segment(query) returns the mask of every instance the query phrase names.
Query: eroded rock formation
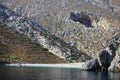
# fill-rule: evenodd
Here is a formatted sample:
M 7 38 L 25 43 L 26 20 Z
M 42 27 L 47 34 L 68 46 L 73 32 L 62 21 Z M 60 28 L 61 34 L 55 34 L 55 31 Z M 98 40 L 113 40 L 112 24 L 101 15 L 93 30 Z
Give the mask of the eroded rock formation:
M 76 56 L 84 61 L 89 57 L 85 58 L 88 54 L 90 56 L 95 59 L 85 63 L 89 65 L 91 61 L 95 70 L 94 63 L 99 63 L 98 67 L 105 67 L 106 69 L 105 63 L 102 62 L 102 60 L 101 56 L 106 55 L 110 57 L 112 55 L 111 59 L 110 60 L 106 59 L 107 63 L 107 64 L 111 65 L 109 63 L 112 59 L 114 60 L 116 53 L 112 47 L 110 47 L 110 43 L 112 46 L 114 42 L 114 40 L 112 39 L 104 44 L 102 43 L 105 41 L 109 39 L 113 34 L 118 32 L 120 31 L 119 26 L 120 22 L 119 9 L 119 0 L 113 1 L 115 0 L 0 0 L 0 3 L 6 6 L 11 10 L 6 9 L 6 7 L 2 6 L 0 7 L 5 9 L 0 9 L 0 15 L 1 22 L 2 22 L 13 28 L 18 30 L 19 32 L 29 36 L 30 39 L 41 44 L 42 46 L 55 54 L 63 59 L 63 58 L 68 60 L 75 59 L 76 59 Z M 81 51 L 87 54 L 87 55 L 84 54 L 85 56 L 80 55 L 82 53 L 78 51 Z M 96 54 L 97 53 L 99 54 L 99 58 L 95 58 Z M 119 37 L 115 37 L 115 41 Z M 42 26 L 38 25 L 39 22 Z M 106 58 L 106 56 L 102 57 Z
M 98 52 L 97 57 L 97 58 L 91 60 L 83 64 L 83 69 L 88 70 L 103 70 L 116 71 L 120 71 L 120 52 L 118 51 L 117 51 L 119 47 L 120 41 L 119 33 L 113 37 L 108 41 L 107 42 L 106 41 L 107 45 L 106 49 Z M 108 42 L 110 43 L 107 43 Z
M 68 43 L 72 45 L 75 44 L 75 47 L 83 52 L 88 53 L 86 54 L 92 57 L 95 57 L 98 50 L 103 49 L 102 43 L 111 37 L 115 30 L 110 28 L 116 27 L 114 28 L 119 27 L 119 16 L 110 11 L 112 6 L 110 2 L 108 0 L 104 1 L 106 0 L 0 0 L 0 3 L 6 6 L 10 9 L 14 11 L 18 14 L 22 15 L 24 17 L 29 18 L 38 23 L 41 24 L 44 29 L 47 30 L 52 34 L 58 37 Z M 88 14 L 83 16 L 85 17 L 82 17 L 81 21 L 82 23 L 79 22 L 75 22 L 70 19 L 69 18 L 71 12 L 74 12 L 75 14 L 79 13 L 78 14 L 84 13 L 85 15 L 86 13 Z M 90 24 L 91 25 L 92 22 L 93 30 L 91 27 L 86 27 Z M 117 5 L 116 9 L 120 8 L 119 7 L 119 5 Z M 86 23 L 84 24 L 86 25 L 82 24 L 83 23 Z M 118 1 L 120 0 L 115 0 Z M 111 7 L 108 6 L 110 5 Z M 114 2 L 113 0 L 112 2 Z M 120 12 L 119 10 L 118 12 Z M 89 21 L 93 21 L 91 22 Z M 91 15 L 88 15 L 89 14 Z M 89 24 L 86 24 L 87 23 Z
M 52 52 L 52 53 L 60 58 L 65 60 L 70 61 L 78 59 L 78 61 L 84 61 L 88 59 L 90 59 L 90 57 L 73 46 L 71 46 L 71 45 L 67 43 L 63 40 L 59 38 L 54 35 L 53 35 L 46 30 L 41 26 L 32 20 L 30 19 L 25 18 L 14 12 L 5 7 L 6 6 L 0 5 L 0 22 L 7 25 L 12 28 L 17 30 L 19 32 L 23 34 L 28 36 L 31 40 L 37 43 L 38 43 L 45 48 L 49 50 L 48 51 Z

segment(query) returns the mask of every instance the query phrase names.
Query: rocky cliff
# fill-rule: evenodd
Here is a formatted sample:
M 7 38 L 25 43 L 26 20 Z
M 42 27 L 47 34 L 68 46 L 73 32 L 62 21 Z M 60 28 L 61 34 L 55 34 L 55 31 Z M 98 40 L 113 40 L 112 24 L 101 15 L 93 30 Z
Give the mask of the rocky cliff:
M 117 32 L 117 28 L 119 28 L 120 22 L 120 18 L 119 11 L 120 13 L 119 6 L 119 0 L 114 1 L 114 0 L 71 0 L 60 0 L 62 1 L 56 0 L 13 0 L 1 0 L 1 3 L 18 14 L 23 16 L 24 17 L 29 18 L 38 23 L 46 30 L 47 30 L 52 34 L 58 37 L 68 43 L 75 46 L 78 49 L 87 54 L 93 57 L 96 55 L 97 51 L 104 48 L 103 43 L 116 32 Z M 75 20 L 79 18 L 79 20 L 77 21 L 75 21 Z M 73 14 L 75 15 L 71 15 L 71 13 Z
M 119 33 L 120 31 L 120 26 L 119 28 L 120 22 L 120 13 L 119 15 L 120 9 L 119 0 L 69 0 L 2 0 L 0 1 L 1 5 L 0 16 L 1 22 L 2 22 L 8 25 L 8 26 L 16 29 L 20 32 L 28 36 L 32 41 L 37 42 L 45 48 L 49 49 L 49 51 L 63 59 L 68 60 L 73 60 L 84 61 L 88 59 L 89 61 L 90 57 L 98 59 L 97 58 L 97 54 L 99 51 L 103 51 L 103 52 L 100 52 L 101 55 L 98 56 L 100 56 L 104 53 L 104 50 L 106 51 L 110 45 L 110 41 L 112 46 L 112 41 L 111 37 L 114 37 L 114 35 Z M 120 53 L 118 48 L 117 54 L 118 53 Z M 107 51 L 107 55 L 109 53 L 108 49 Z M 96 59 L 92 61 L 96 62 Z M 116 55 L 116 51 L 114 52 Z M 97 64 L 101 64 L 100 62 Z
M 48 51 L 53 53 L 55 55 L 62 59 L 70 61 L 75 60 L 82 61 L 86 61 L 84 60 L 90 59 L 90 57 L 84 53 L 80 51 L 73 46 L 72 46 L 65 42 L 61 39 L 60 39 L 54 35 L 53 35 L 49 32 L 44 29 L 38 24 L 32 20 L 30 19 L 25 18 L 19 15 L 5 7 L 6 6 L 0 5 L 0 21 L 4 24 L 5 24 L 10 27 L 17 30 L 19 32 L 23 34 L 28 36 L 32 41 L 38 43 L 45 48 L 49 50 Z
M 106 41 L 105 45 L 106 43 L 106 48 L 105 49 L 100 51 L 97 53 L 97 57 L 91 60 L 84 63 L 83 65 L 83 69 L 88 70 L 103 70 L 116 71 L 120 71 L 120 61 L 119 63 L 120 59 L 120 54 L 119 56 L 120 51 L 119 53 L 120 47 L 120 33 L 118 33 L 115 35 L 107 41 Z

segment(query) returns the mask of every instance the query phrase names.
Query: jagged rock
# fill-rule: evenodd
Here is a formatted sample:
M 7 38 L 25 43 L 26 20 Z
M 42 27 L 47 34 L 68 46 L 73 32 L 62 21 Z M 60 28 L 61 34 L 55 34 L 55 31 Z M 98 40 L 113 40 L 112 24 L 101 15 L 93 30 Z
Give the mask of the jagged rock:
M 97 56 L 98 62 L 101 68 L 103 69 L 107 69 L 110 65 L 112 58 L 108 52 L 107 50 L 102 50 L 104 51 L 100 51 Z
M 110 44 L 118 42 L 116 43 L 120 43 L 120 32 L 118 31 L 119 32 L 112 37 L 112 38 L 107 40 L 104 44 L 105 47 L 109 46 Z
M 100 67 L 97 59 L 93 59 L 91 60 L 86 62 L 82 65 L 82 69 L 87 70 L 96 70 L 100 69 Z
M 116 71 L 120 72 L 120 48 L 116 51 L 116 55 L 113 59 L 110 66 L 109 65 L 108 71 Z
M 71 18 L 74 22 L 78 22 L 86 26 L 87 27 L 100 27 L 104 29 L 108 29 L 108 28 L 110 24 L 105 18 L 100 15 L 88 13 L 86 12 L 77 13 L 71 12 L 70 15 L 70 20 Z
M 103 70 L 116 71 L 120 71 L 120 56 L 119 51 L 117 55 L 116 53 L 117 48 L 118 50 L 118 45 L 120 45 L 116 42 L 115 42 L 111 44 L 106 48 L 106 50 L 99 51 L 97 55 L 97 58 L 91 60 L 86 62 L 82 65 L 82 69 L 87 70 Z
M 110 44 L 106 49 L 107 50 L 103 50 L 98 53 L 97 57 L 99 64 L 101 67 L 101 68 L 106 69 L 110 66 L 111 62 L 115 56 L 115 51 L 116 51 L 118 47 L 118 43 L 112 43 L 114 44 Z
M 17 7 L 13 9 L 13 11 L 19 14 L 21 13 L 22 7 Z
M 99 64 L 100 65 L 102 69 L 106 69 L 110 66 L 111 62 L 115 56 L 116 55 L 116 51 L 118 48 L 118 44 L 119 46 L 118 42 L 114 42 L 110 44 L 109 44 L 106 49 L 107 50 L 103 50 L 99 52 L 98 51 L 97 57 Z
M 106 49 L 106 50 L 99 51 L 97 55 L 97 58 L 95 59 L 93 59 L 83 64 L 83 69 L 88 70 L 95 70 L 99 69 L 103 70 L 116 71 L 120 71 L 120 55 L 118 54 L 116 54 L 116 50 L 118 49 L 119 43 L 114 41 L 114 42 L 108 45 Z
M 113 59 L 115 56 L 115 51 L 117 50 L 118 44 L 116 43 L 111 44 L 110 46 L 108 46 L 106 50 L 99 51 L 97 55 L 97 58 L 91 60 L 86 62 L 82 65 L 82 69 L 87 70 L 108 70 L 112 71 L 113 70 L 114 72 L 114 69 L 119 69 L 116 71 L 119 71 L 120 69 L 120 57 L 116 57 L 113 61 Z
M 64 41 L 68 42 L 72 41 L 81 43 L 81 45 L 79 44 L 76 45 L 80 45 L 75 47 L 83 51 L 89 55 L 93 57 L 95 57 L 97 51 L 103 48 L 101 44 L 104 41 L 108 40 L 114 32 L 115 30 L 110 28 L 120 27 L 115 23 L 120 23 L 115 20 L 117 20 L 119 21 L 119 17 L 120 16 L 116 17 L 116 13 L 114 16 L 109 10 L 110 10 L 109 6 L 107 11 L 106 8 L 104 9 L 98 7 L 102 7 L 107 6 L 109 5 L 108 0 L 59 0 L 43 0 L 45 1 L 39 0 L 2 0 L 1 4 L 3 4 L 11 9 L 12 9 L 19 14 L 27 18 L 31 18 L 38 22 L 39 23 L 47 30 L 54 35 L 55 35 L 60 38 L 66 40 Z M 85 25 L 81 24 L 78 22 L 74 22 L 69 19 L 70 13 L 70 12 L 79 13 L 84 12 L 93 14 L 90 16 L 90 20 L 91 18 L 92 15 L 96 17 L 90 21 L 92 21 L 92 26 L 95 26 L 95 28 L 85 32 L 86 31 L 81 31 L 84 26 L 85 28 Z M 106 31 L 98 29 L 97 28 L 101 28 L 101 26 L 105 28 L 108 27 L 109 29 L 110 30 Z M 94 45 L 90 48 L 92 49 L 86 49 L 86 46 L 90 46 L 89 45 L 89 41 L 91 41 L 90 43 L 91 43 Z M 96 44 L 92 41 L 95 41 L 95 40 L 100 42 L 97 44 Z M 84 45 L 84 43 L 82 43 L 86 40 L 88 43 Z M 67 33 L 63 36 L 63 32 Z M 80 34 L 82 33 L 87 33 L 84 35 Z M 94 3 L 94 5 L 90 4 L 88 3 Z M 79 46 L 84 46 L 83 48 L 79 47 Z M 88 36 L 90 37 L 85 37 L 84 39 L 84 36 Z M 74 36 L 69 36 L 72 34 Z M 98 36 L 100 34 L 103 36 Z M 114 0 L 111 1 L 115 2 Z M 109 25 L 107 24 L 112 23 Z M 105 17 L 109 16 L 108 17 L 108 18 Z M 116 0 L 118 1 L 120 0 Z M 20 9 L 21 7 L 21 11 Z M 102 6 L 99 6 L 100 5 Z M 95 29 L 96 28 L 96 31 Z M 76 32 L 77 31 L 79 32 Z M 110 35 L 107 35 L 108 34 Z M 83 37 L 80 37 L 81 36 Z
M 108 71 L 116 71 L 120 72 L 120 56 L 116 56 L 111 63 L 111 64 L 108 69 Z
M 57 37 L 60 37 L 61 35 L 66 39 L 63 39 L 69 42 L 74 41 L 72 42 L 80 43 L 80 45 L 78 44 L 80 47 L 76 47 L 80 49 L 81 49 L 93 57 L 95 57 L 90 54 L 96 53 L 96 51 L 101 49 L 104 47 L 99 47 L 103 41 L 107 40 L 108 38 L 112 36 L 112 34 L 118 29 L 108 29 L 107 31 L 101 30 L 103 29 L 98 29 L 99 26 L 105 28 L 110 26 L 112 25 L 109 25 L 109 21 L 108 19 L 112 19 L 110 22 L 110 23 L 115 19 L 113 19 L 110 17 L 107 19 L 105 18 L 103 17 L 107 16 L 113 16 L 107 12 L 101 9 L 97 8 L 94 9 L 94 7 L 100 6 L 105 4 L 107 3 L 109 4 L 105 6 L 110 6 L 108 0 L 86 0 L 86 1 L 90 3 L 90 1 L 94 2 L 95 1 L 95 5 L 97 4 L 97 6 L 88 6 L 88 4 L 84 3 L 84 0 L 67 1 L 64 0 L 56 2 L 58 0 L 53 0 L 53 3 L 50 2 L 52 1 L 46 0 L 42 2 L 39 0 L 34 0 L 30 2 L 25 2 L 27 3 L 26 5 L 24 1 L 28 1 L 26 0 L 24 0 L 15 2 L 17 0 L 12 0 L 8 1 L 8 3 L 9 7 L 12 4 L 14 7 L 16 3 L 22 2 L 23 6 L 22 10 L 17 10 L 23 13 L 22 15 L 28 18 L 30 17 L 33 18 L 39 22 L 42 23 L 43 26 L 47 26 L 46 29 L 50 31 L 53 35 L 52 35 L 45 30 L 40 26 L 37 24 L 32 20 L 25 19 L 24 17 L 19 16 L 13 12 L 9 10 L 3 6 L 0 6 L 3 9 L 0 9 L 0 16 L 1 22 L 3 22 L 7 24 L 8 26 L 12 27 L 22 33 L 27 35 L 30 39 L 41 44 L 45 48 L 52 52 L 56 55 L 61 57 L 62 58 L 70 60 L 75 58 L 77 56 L 82 57 L 77 51 L 73 49 L 71 50 L 69 45 L 67 44 L 63 41 L 57 38 L 57 40 L 55 35 L 58 33 L 59 33 Z M 115 51 L 117 48 L 113 46 L 116 46 L 116 44 L 114 45 L 113 42 L 111 42 L 106 46 L 110 46 L 107 48 L 106 49 L 104 54 L 104 51 L 99 54 L 99 56 L 102 55 L 107 55 L 111 56 L 110 61 L 109 58 L 105 64 L 112 60 L 115 55 Z M 70 15 L 73 20 L 73 21 L 77 21 L 81 23 L 83 24 L 81 24 L 73 23 L 68 21 L 68 17 L 67 17 L 71 11 L 75 12 L 74 9 L 79 10 L 81 10 L 80 12 L 84 12 L 88 11 L 88 13 L 80 13 L 80 15 L 78 11 L 78 14 L 71 13 Z M 97 28 L 92 29 L 90 28 L 84 28 L 83 29 L 84 25 L 88 27 L 91 25 L 97 27 Z M 80 9 L 85 8 L 81 6 L 83 4 L 87 5 L 87 10 L 83 11 Z M 100 57 L 99 61 L 102 61 L 98 63 L 101 64 L 101 68 L 104 64 L 101 59 L 103 59 Z M 89 14 L 88 15 L 89 11 L 96 14 Z M 98 44 L 95 43 L 94 40 L 98 41 Z M 16 18 L 12 17 L 10 16 L 16 16 Z M 78 6 L 80 8 L 74 8 Z M 90 17 L 92 17 L 95 19 L 91 20 L 92 18 Z M 112 48 L 110 45 L 111 43 L 112 45 Z M 74 3 L 75 4 L 70 4 L 70 3 Z M 12 1 L 13 3 L 9 3 Z M 18 11 L 14 9 L 16 12 Z M 91 22 L 95 22 L 93 23 L 91 24 Z M 46 6 L 46 7 L 43 6 L 47 5 Z M 65 34 L 62 33 L 65 32 Z M 114 38 L 117 39 L 117 38 L 118 37 Z M 95 47 L 95 48 L 92 47 L 96 46 Z M 107 57 L 105 56 L 104 56 L 105 58 Z M 73 54 L 76 53 L 75 55 Z M 93 62 L 94 64 L 94 59 Z
M 113 43 L 109 45 L 106 49 L 107 50 L 109 54 L 112 58 L 115 57 L 116 50 L 118 49 L 118 43 L 117 42 L 113 42 Z
M 59 38 L 54 35 L 50 34 L 47 30 L 44 29 L 38 24 L 32 20 L 31 19 L 27 19 L 10 10 L 6 8 L 2 5 L 0 5 L 0 13 L 1 23 L 3 23 L 15 29 L 19 32 L 26 35 L 33 41 L 40 44 L 41 45 L 45 48 L 49 50 L 48 51 L 52 52 L 52 53 L 62 59 L 71 61 L 71 60 L 75 59 L 74 60 L 78 58 L 80 59 L 84 59 L 80 61 L 82 61 L 91 58 L 77 49 L 71 48 L 70 44 L 68 44 L 63 40 Z

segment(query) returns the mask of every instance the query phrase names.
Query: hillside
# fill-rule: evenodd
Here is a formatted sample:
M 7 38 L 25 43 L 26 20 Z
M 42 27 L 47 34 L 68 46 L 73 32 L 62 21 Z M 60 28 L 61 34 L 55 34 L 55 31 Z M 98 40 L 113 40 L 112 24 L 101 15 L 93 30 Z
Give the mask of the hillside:
M 115 70 L 116 69 L 120 68 L 119 64 L 120 54 L 119 56 L 120 50 L 120 45 L 119 47 L 120 41 L 120 25 L 120 9 L 119 0 L 0 0 L 0 22 L 7 25 L 7 27 L 11 28 L 26 36 L 32 41 L 38 44 L 46 50 L 50 52 L 61 59 L 64 59 L 65 61 L 74 62 L 82 62 L 87 61 L 84 66 L 84 69 L 95 69 L 99 68 L 107 70 L 108 70 L 109 66 L 112 71 L 115 66 Z
M 47 49 L 43 48 L 38 44 L 33 42 L 26 36 L 22 34 L 21 34 L 15 30 L 7 27 L 6 25 L 1 25 L 0 23 L 0 62 L 21 63 L 64 63 L 65 61 L 60 59 L 49 52 L 48 51 Z
M 119 12 L 120 12 L 119 0 L 76 0 L 1 0 L 1 4 L 2 4 L 9 8 L 9 9 L 22 16 L 36 22 L 41 25 L 44 29 L 48 31 L 52 34 L 63 40 L 68 43 L 75 46 L 78 49 L 92 57 L 95 57 L 97 52 L 102 49 L 104 48 L 104 47 L 103 43 L 119 30 L 120 20 L 120 16 Z M 81 19 L 76 21 L 72 19 L 71 20 L 70 16 L 74 17 L 75 19 L 79 18 Z M 86 25 L 90 25 L 89 29 Z M 71 15 L 72 12 L 75 15 Z
M 32 40 L 34 42 L 38 43 L 43 47 L 47 49 L 52 53 L 62 59 L 69 61 L 77 60 L 80 61 L 85 61 L 91 58 L 91 57 L 86 54 L 83 52 L 79 50 L 74 46 L 73 46 L 68 43 L 67 43 L 63 40 L 58 37 L 57 37 L 49 32 L 49 31 L 46 30 L 40 25 L 34 21 L 25 17 L 22 16 L 18 14 L 11 10 L 10 10 L 6 7 L 2 5 L 0 5 L 0 14 L 1 12 L 0 16 L 1 18 L 0 22 L 5 24 L 9 27 L 17 30 L 18 32 L 28 36 L 30 40 Z

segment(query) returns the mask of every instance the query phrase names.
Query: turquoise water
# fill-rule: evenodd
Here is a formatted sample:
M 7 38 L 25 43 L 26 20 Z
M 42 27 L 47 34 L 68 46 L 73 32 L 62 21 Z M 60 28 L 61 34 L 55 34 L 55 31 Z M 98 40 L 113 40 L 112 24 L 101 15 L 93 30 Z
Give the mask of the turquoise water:
M 89 71 L 81 71 L 80 69 L 66 68 L 54 68 L 44 67 L 46 68 L 42 67 L 0 67 L 0 80 L 120 80 L 120 73 L 106 72 Z

